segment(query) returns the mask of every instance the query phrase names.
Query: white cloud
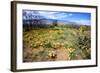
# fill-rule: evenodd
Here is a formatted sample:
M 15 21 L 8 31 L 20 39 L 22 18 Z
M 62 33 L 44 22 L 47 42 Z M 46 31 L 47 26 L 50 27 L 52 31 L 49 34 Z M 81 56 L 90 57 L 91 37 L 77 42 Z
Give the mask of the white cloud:
M 74 15 L 70 13 L 69 16 L 70 16 Z
M 49 12 L 45 11 L 47 12 L 43 11 L 39 11 L 40 14 L 43 15 L 52 15 L 58 13 L 56 12 Z

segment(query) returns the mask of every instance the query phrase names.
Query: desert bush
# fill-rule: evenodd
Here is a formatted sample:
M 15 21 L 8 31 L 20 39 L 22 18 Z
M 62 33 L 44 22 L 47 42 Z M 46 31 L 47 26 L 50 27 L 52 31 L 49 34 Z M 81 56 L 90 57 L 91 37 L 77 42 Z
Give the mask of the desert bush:
M 64 48 L 66 48 L 69 52 L 70 61 L 71 60 L 77 60 L 79 56 L 81 60 L 82 59 L 90 59 L 91 57 L 91 34 L 89 28 L 87 31 L 87 27 L 83 27 L 83 26 L 78 29 L 77 30 L 75 26 L 75 29 L 71 27 L 72 28 L 65 26 L 67 27 L 54 26 L 51 28 L 37 28 L 33 29 L 30 31 L 23 31 L 23 41 L 25 45 L 24 48 L 32 48 L 39 49 L 40 47 L 46 49 L 35 54 L 34 53 L 32 58 L 35 58 L 32 60 L 37 59 L 34 61 L 38 60 L 41 61 L 39 60 L 43 61 L 50 60 L 55 60 L 53 59 L 52 59 L 47 56 L 49 52 L 47 51 L 51 51 L 55 49 L 55 50 L 61 48 L 59 49 Z M 30 57 L 29 55 L 31 55 L 30 53 L 28 56 Z

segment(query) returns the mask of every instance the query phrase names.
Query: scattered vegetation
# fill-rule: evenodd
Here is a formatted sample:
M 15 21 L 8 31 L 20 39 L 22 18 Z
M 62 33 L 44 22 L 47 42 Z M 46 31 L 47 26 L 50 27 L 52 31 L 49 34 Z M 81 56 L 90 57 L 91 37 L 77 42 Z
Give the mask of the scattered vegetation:
M 69 24 L 68 26 L 68 24 L 59 26 L 55 21 L 54 25 L 52 25 L 47 28 L 34 28 L 24 27 L 23 30 L 23 46 L 24 50 L 23 61 L 25 62 L 42 61 L 54 61 L 59 60 L 56 58 L 60 58 L 58 56 L 57 50 L 59 49 L 59 50 L 63 48 L 69 52 L 66 52 L 68 56 L 64 55 L 63 56 L 66 57 L 64 56 L 68 57 L 67 60 L 75 60 L 86 59 L 90 59 L 91 57 L 91 39 L 90 26 L 82 25 L 77 25 L 77 26 Z M 62 58 L 63 61 L 63 57 Z

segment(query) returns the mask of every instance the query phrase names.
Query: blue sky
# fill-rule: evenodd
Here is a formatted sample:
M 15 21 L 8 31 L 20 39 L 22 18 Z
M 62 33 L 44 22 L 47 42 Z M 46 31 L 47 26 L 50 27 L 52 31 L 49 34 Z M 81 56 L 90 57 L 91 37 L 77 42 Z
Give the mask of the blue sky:
M 87 13 L 77 12 L 67 12 L 53 11 L 42 11 L 28 10 L 23 10 L 23 13 L 25 13 L 23 17 L 25 18 L 25 16 L 32 16 L 39 15 L 45 18 L 49 19 L 53 19 L 60 20 L 69 21 L 77 23 L 86 25 L 90 25 L 91 23 L 91 13 Z

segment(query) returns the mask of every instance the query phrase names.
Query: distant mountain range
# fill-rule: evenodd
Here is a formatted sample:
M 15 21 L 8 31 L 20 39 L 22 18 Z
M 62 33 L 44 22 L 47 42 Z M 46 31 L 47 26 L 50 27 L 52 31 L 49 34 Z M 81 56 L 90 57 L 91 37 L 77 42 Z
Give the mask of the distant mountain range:
M 58 25 L 64 25 L 68 24 L 79 25 L 86 25 L 84 24 L 75 22 L 67 20 L 62 20 L 50 19 L 45 19 L 47 18 L 43 19 L 44 20 L 48 22 L 48 23 L 52 23 L 53 21 L 57 21 Z
M 75 22 L 67 20 L 63 20 L 51 19 L 41 16 L 30 16 L 32 17 L 27 17 L 26 19 L 26 17 L 22 19 L 28 21 L 28 20 L 32 20 L 36 19 L 37 20 L 41 20 L 47 24 L 51 24 L 55 21 L 57 21 L 58 25 L 64 25 L 68 24 L 79 25 L 86 25 L 84 24 Z

